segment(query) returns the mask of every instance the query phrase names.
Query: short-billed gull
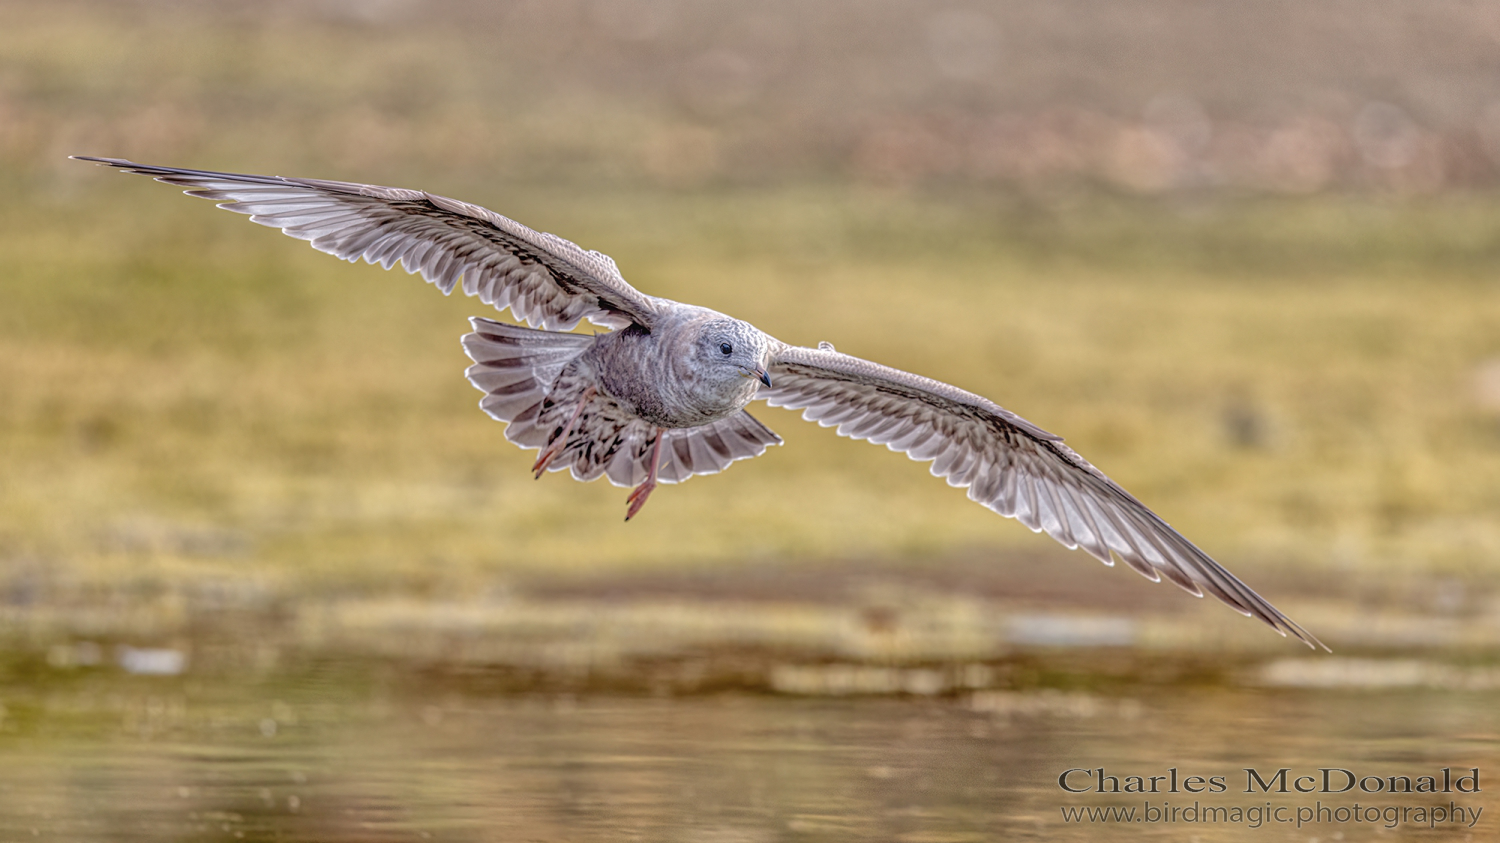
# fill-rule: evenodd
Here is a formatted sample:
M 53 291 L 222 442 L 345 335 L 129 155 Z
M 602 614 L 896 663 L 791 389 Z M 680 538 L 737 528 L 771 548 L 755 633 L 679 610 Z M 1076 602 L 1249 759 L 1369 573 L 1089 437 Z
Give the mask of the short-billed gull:
M 1111 565 L 1116 557 L 1154 582 L 1164 577 L 1196 596 L 1208 592 L 1242 613 L 1316 647 L 1320 643 L 1052 434 L 984 398 L 950 385 L 843 354 L 824 342 L 816 348 L 788 346 L 745 322 L 711 310 L 641 293 L 625 281 L 611 258 L 474 205 L 420 191 L 343 182 L 237 174 L 143 165 L 123 160 L 76 156 L 171 183 L 346 260 L 402 266 L 448 293 L 457 287 L 535 328 L 476 318 L 461 342 L 474 363 L 465 374 L 484 395 L 480 407 L 507 425 L 505 436 L 521 447 L 540 450 L 533 472 L 569 470 L 580 481 L 605 477 L 630 488 L 626 521 L 638 513 L 659 482 L 672 483 L 722 470 L 734 461 L 759 455 L 781 439 L 744 409 L 753 400 L 803 411 L 804 418 L 933 464 L 930 471 L 983 505 Z M 583 319 L 612 330 L 594 337 L 568 333 Z

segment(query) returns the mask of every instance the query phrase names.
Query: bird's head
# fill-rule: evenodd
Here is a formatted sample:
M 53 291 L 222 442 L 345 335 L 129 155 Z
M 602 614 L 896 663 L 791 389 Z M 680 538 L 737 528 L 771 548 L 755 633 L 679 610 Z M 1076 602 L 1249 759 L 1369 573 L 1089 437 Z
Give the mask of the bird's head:
M 735 376 L 755 379 L 768 386 L 772 384 L 767 371 L 770 355 L 770 344 L 766 335 L 747 323 L 739 320 L 724 318 L 703 323 L 695 352 L 707 371 L 717 373 L 726 378 Z

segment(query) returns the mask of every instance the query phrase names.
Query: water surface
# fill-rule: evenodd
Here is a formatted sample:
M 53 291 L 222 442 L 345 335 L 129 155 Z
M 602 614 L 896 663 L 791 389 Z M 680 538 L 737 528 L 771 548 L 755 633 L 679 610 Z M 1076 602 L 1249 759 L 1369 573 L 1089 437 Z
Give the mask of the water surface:
M 1164 839 L 1236 840 L 1493 839 L 1500 824 L 1488 777 L 1500 769 L 1500 716 L 1491 693 L 1405 689 L 1384 692 L 1197 687 L 1144 687 L 1138 693 L 994 689 L 936 697 L 882 696 L 815 697 L 739 692 L 679 696 L 501 691 L 482 675 L 413 665 L 312 660 L 244 676 L 132 675 L 113 666 L 14 672 L 0 690 L 0 840 L 181 840 L 730 841 L 1096 839 L 1138 835 Z M 1368 822 L 1191 822 L 1065 823 L 1063 808 L 1192 805 L 1231 808 L 1332 806 L 1484 808 L 1477 825 Z M 1244 794 L 1245 767 L 1299 774 L 1330 766 L 1383 777 L 1482 769 L 1479 794 Z M 1063 770 L 1102 768 L 1111 776 L 1225 776 L 1224 794 L 1070 795 L 1057 786 Z

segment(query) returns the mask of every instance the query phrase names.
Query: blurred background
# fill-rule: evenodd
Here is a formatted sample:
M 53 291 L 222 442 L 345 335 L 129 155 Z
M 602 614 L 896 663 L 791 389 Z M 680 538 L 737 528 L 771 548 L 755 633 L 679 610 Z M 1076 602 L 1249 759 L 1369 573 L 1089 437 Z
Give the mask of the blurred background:
M 1058 807 L 1116 803 L 1062 796 L 1055 777 L 1070 766 L 1208 770 L 1362 765 L 1381 775 L 1482 766 L 1500 757 L 1500 282 L 1500 7 L 1474 2 L 1053 2 L 265 0 L 0 0 L 0 759 L 0 836 L 21 839 L 969 840 L 1086 835 Z M 715 476 L 660 489 L 639 519 L 621 524 L 626 489 L 528 474 L 530 462 L 477 407 L 458 338 L 485 308 L 399 273 L 348 265 L 163 186 L 66 159 L 69 154 L 416 187 L 467 200 L 613 256 L 637 288 L 732 313 L 791 343 L 816 343 L 958 384 L 1067 437 L 1070 444 L 1336 651 L 1318 658 L 1222 606 L 1099 564 L 974 505 L 913 462 L 766 407 L 755 411 L 787 444 Z M 1202 839 L 1367 839 L 1376 825 L 1270 828 L 1194 827 Z M 1430 829 L 1422 839 L 1481 839 L 1484 824 Z

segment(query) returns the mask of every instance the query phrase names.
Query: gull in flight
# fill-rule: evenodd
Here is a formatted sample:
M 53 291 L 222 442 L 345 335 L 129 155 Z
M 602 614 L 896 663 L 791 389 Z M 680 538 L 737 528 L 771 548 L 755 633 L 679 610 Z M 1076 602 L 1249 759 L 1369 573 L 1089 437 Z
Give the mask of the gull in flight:
M 711 310 L 641 293 L 625 281 L 612 259 L 475 205 L 420 191 L 344 182 L 238 174 L 144 165 L 124 160 L 74 156 L 178 186 L 338 257 L 391 267 L 398 263 L 448 294 L 457 287 L 534 328 L 475 317 L 461 344 L 474 363 L 465 371 L 489 416 L 506 423 L 505 436 L 522 448 L 539 450 L 533 473 L 567 470 L 578 480 L 607 479 L 630 488 L 626 521 L 637 515 L 657 485 L 721 471 L 737 460 L 758 456 L 781 438 L 745 411 L 751 400 L 803 411 L 803 418 L 931 464 L 931 473 L 967 490 L 969 499 L 1113 566 L 1116 557 L 1150 580 L 1167 579 L 1197 597 L 1207 592 L 1234 608 L 1310 645 L 1327 648 L 1056 437 L 978 394 L 838 352 L 827 342 L 813 349 L 785 344 L 745 322 Z M 568 333 L 584 319 L 611 331 L 595 336 Z

